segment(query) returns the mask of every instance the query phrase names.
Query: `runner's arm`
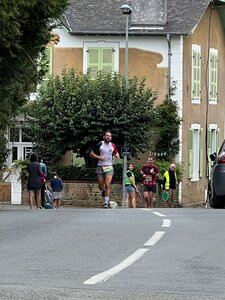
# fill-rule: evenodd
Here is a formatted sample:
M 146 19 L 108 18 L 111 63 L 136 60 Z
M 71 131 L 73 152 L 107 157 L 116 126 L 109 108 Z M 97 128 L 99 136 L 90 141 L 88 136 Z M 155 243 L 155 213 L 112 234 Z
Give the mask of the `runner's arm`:
M 99 160 L 104 160 L 104 156 L 99 155 L 95 154 L 93 150 L 92 149 L 89 155 L 91 158 Z
M 112 143 L 114 149 L 113 154 L 116 158 L 120 158 L 119 152 L 118 151 L 116 145 Z

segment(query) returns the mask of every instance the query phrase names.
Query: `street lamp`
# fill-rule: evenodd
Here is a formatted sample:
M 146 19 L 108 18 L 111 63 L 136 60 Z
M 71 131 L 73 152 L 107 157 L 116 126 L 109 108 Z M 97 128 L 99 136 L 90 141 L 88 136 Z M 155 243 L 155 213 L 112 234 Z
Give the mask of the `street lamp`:
M 128 96 L 128 27 L 129 15 L 131 15 L 132 11 L 131 7 L 127 4 L 123 4 L 120 8 L 121 8 L 122 13 L 126 15 L 126 36 L 125 55 L 125 90 L 126 100 Z M 122 187 L 122 206 L 125 207 L 126 197 L 125 181 L 127 168 L 127 156 L 125 153 L 123 156 L 123 168 Z M 126 146 L 126 141 L 124 141 L 124 146 Z

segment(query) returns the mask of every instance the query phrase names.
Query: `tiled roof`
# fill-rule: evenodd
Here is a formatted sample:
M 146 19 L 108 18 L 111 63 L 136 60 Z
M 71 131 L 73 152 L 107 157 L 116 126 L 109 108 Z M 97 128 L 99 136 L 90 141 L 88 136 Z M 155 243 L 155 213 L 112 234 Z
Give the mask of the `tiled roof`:
M 121 13 L 120 6 L 125 3 L 129 4 L 131 7 L 135 0 L 123 1 L 125 0 L 70 0 L 70 5 L 63 16 L 62 20 L 72 34 L 89 35 L 103 34 L 116 35 L 124 34 L 125 30 L 125 21 L 126 17 Z M 154 26 L 142 26 L 138 29 L 132 29 L 132 25 L 130 21 L 129 25 L 130 26 L 129 32 L 137 35 L 158 34 L 164 34 L 168 33 L 175 34 L 189 34 L 197 24 L 206 10 L 211 1 L 209 0 L 168 0 L 167 22 L 164 26 L 158 27 Z M 149 15 L 149 24 L 151 21 L 151 15 Z M 148 0 L 139 0 L 144 1 L 148 4 Z

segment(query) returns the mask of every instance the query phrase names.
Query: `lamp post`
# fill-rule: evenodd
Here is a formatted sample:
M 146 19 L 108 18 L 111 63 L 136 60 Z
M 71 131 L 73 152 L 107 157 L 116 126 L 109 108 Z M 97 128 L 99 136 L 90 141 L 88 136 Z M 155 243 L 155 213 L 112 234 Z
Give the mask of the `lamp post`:
M 127 100 L 128 94 L 128 27 L 129 15 L 131 15 L 132 11 L 131 7 L 127 4 L 123 4 L 120 8 L 121 8 L 122 13 L 126 15 L 126 36 L 125 55 L 125 94 Z M 122 207 L 125 207 L 126 197 L 125 181 L 127 168 L 127 156 L 125 153 L 123 156 L 123 168 L 122 187 Z M 126 142 L 124 139 L 124 146 L 126 146 Z

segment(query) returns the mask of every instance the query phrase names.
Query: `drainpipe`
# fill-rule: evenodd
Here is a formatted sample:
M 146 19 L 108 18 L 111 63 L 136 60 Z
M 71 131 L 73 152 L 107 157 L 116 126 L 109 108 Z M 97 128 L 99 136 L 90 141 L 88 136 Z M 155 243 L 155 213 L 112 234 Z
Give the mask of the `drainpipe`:
M 168 100 L 170 100 L 171 92 L 171 58 L 172 54 L 171 49 L 171 35 L 169 34 L 167 34 L 166 37 L 168 45 L 168 64 L 167 81 L 167 94 Z

